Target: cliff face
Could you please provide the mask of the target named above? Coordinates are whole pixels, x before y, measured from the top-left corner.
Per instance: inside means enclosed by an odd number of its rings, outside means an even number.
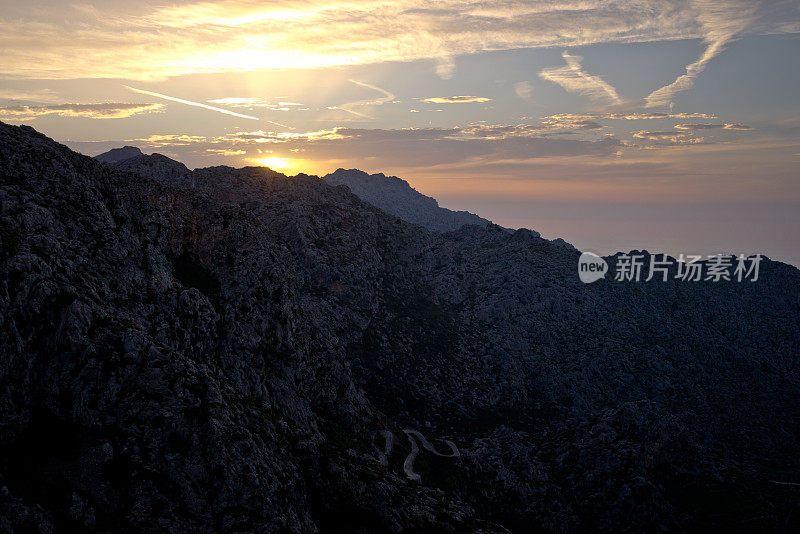
[[[191,171],[153,156],[136,156],[111,167],[83,157],[26,127],[0,127],[0,531],[78,527],[84,530],[317,531],[598,531],[726,528],[744,521],[765,528],[795,526],[800,516],[794,487],[769,481],[799,481],[800,273],[793,267],[765,260],[758,283],[579,283],[576,272],[577,253],[528,232],[470,226],[443,235],[402,221],[315,177],[288,177],[262,169],[221,167]],[[459,456],[436,456],[415,432],[420,432],[443,454],[452,440]]]

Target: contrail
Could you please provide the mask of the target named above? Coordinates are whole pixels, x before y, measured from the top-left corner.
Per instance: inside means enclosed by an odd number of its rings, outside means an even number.
[[[265,119],[264,118],[265,122],[266,122],[285,128],[295,130],[296,128],[273,121]]]
[[[134,92],[185,104],[191,106],[199,107],[242,118],[254,120],[259,120],[259,118],[234,112],[232,111],[202,103],[190,101],[154,92],[138,89],[125,85],[122,86]]]
[[[581,65],[582,57],[569,54],[566,50],[561,53],[567,65],[562,67],[544,69],[539,74],[540,78],[559,84],[567,91],[585,95],[594,100],[607,100],[613,104],[621,104],[622,101],[614,87],[598,76],[588,74]]]
[[[356,107],[372,105],[380,105],[392,101],[396,96],[390,92],[376,86],[366,83],[351,79],[348,81],[357,85],[382,93],[384,97],[369,100],[365,100],[347,103],[340,106],[329,107],[328,109],[337,109],[364,118],[370,118],[369,116],[353,110],[352,108]]]
[[[376,91],[384,94],[385,96],[384,98],[373,100],[377,103],[383,103],[392,100],[395,96],[390,92],[376,86],[366,83],[351,79],[349,79],[350,82]]]
[[[328,106],[327,109],[334,110],[339,110],[364,118],[370,118],[369,116],[343,107],[335,106]],[[347,105],[352,105],[350,104],[344,104]]]
[[[720,2],[716,0],[696,0],[694,7],[699,9],[697,19],[701,26],[703,34],[703,41],[706,45],[706,49],[697,60],[686,66],[685,73],[676,78],[674,82],[654,91],[645,98],[647,108],[651,107],[669,105],[672,110],[672,100],[678,92],[687,90],[693,86],[696,78],[704,71],[712,59],[721,54],[729,42],[756,20],[756,6],[743,2]]]

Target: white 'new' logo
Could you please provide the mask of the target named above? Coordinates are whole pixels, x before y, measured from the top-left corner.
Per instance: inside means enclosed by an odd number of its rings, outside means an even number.
[[[604,259],[596,254],[589,252],[583,252],[579,258],[578,267],[578,272],[580,280],[584,283],[590,283],[603,278],[608,270],[608,265]]]

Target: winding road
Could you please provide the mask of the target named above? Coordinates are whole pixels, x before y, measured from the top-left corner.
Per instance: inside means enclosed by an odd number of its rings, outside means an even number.
[[[415,481],[421,481],[421,476],[413,470],[415,461],[420,449],[417,439],[424,449],[439,457],[459,457],[460,453],[455,443],[449,440],[444,441],[450,448],[450,453],[446,454],[438,452],[432,443],[427,440],[421,432],[411,429],[404,429],[403,431],[408,438],[411,445],[411,451],[404,461],[403,469],[408,479]],[[388,459],[392,451],[394,443],[394,434],[390,431],[384,430],[377,433],[383,436],[385,440],[385,445],[382,451],[376,447],[381,465],[388,466]]]

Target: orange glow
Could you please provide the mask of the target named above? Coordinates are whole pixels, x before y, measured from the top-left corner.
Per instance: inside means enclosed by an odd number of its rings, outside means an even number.
[[[270,168],[274,170],[281,170],[293,168],[295,166],[293,161],[285,158],[275,157],[269,157],[265,158],[261,158],[252,160],[259,164]]]

